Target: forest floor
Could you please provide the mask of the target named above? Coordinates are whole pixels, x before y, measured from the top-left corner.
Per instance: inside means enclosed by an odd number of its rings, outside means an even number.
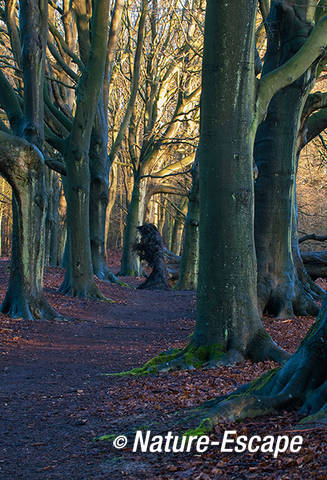
[[[230,391],[256,377],[272,366],[272,362],[253,364],[248,361],[233,366],[139,377],[107,377],[103,373],[127,370],[140,365],[160,352],[185,345],[194,326],[195,316],[195,292],[167,292],[135,290],[99,282],[102,292],[117,303],[76,299],[60,295],[56,291],[63,277],[62,269],[48,268],[45,278],[45,292],[52,305],[73,320],[64,322],[30,322],[19,319],[13,321],[0,314],[0,478],[4,480],[61,480],[68,477],[73,480],[168,479],[189,479],[200,480],[225,479],[327,479],[327,431],[320,428],[297,432],[293,430],[299,418],[296,413],[283,412],[281,415],[246,421],[237,425],[227,424],[218,426],[212,438],[221,438],[224,430],[235,430],[242,435],[304,435],[303,449],[297,454],[286,452],[273,459],[272,454],[223,453],[211,446],[206,453],[133,453],[130,444],[124,450],[115,450],[111,441],[93,441],[94,437],[107,434],[125,434],[155,422],[157,426],[153,428],[166,433],[174,424],[173,412],[198,405],[205,400]],[[315,319],[307,318],[279,321],[267,318],[264,323],[272,337],[288,351],[293,352]],[[4,295],[7,284],[9,261],[0,260],[0,300]],[[118,271],[118,259],[113,259],[112,272]],[[125,280],[136,286],[141,278]]]

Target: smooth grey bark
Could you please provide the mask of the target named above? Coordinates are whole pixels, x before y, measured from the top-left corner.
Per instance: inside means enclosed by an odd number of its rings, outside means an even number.
[[[68,253],[66,274],[59,291],[63,293],[81,297],[92,297],[101,298],[102,296],[94,280],[90,241],[89,220],[89,201],[90,185],[89,152],[91,137],[99,96],[103,83],[106,54],[106,48],[108,36],[107,22],[109,13],[109,0],[98,0],[94,6],[92,25],[92,41],[86,66],[78,88],[76,110],[70,134],[68,138],[65,153],[65,162],[67,170],[67,231]],[[84,38],[81,44],[85,47]]]
[[[192,185],[189,197],[188,210],[184,228],[185,229],[179,273],[179,278],[175,289],[184,290],[196,290],[198,278],[199,256],[199,232],[200,210],[199,185],[199,171],[198,154],[192,167]]]
[[[294,315],[309,315],[316,314],[318,309],[310,293],[298,276],[292,250],[292,228],[294,208],[294,193],[297,164],[297,141],[302,111],[314,79],[315,70],[314,66],[293,83],[275,94],[270,103],[265,121],[258,128],[254,148],[254,159],[259,172],[255,185],[255,239],[258,268],[258,301],[260,312],[266,312],[280,318],[288,318]],[[284,6],[279,2],[273,2],[268,19],[269,30],[267,50],[263,72],[263,77],[290,59],[304,43],[312,30],[312,24],[308,21],[304,6]]]
[[[124,0],[116,0],[113,11],[110,26],[108,41],[103,90],[100,95],[96,116],[91,136],[90,153],[90,232],[91,250],[93,269],[94,273],[99,279],[106,280],[116,283],[120,283],[116,276],[111,273],[106,261],[106,219],[109,196],[109,172],[112,165],[112,156],[108,157],[108,113],[109,93],[114,57],[117,45],[121,22]]]
[[[89,207],[90,211],[90,235],[92,262],[94,274],[100,279],[115,282],[119,281],[110,271],[106,261],[105,248],[105,236],[106,214],[109,192],[109,175],[110,163],[107,151],[108,136],[107,129],[108,128],[103,111],[103,98],[98,104],[96,117],[92,132],[90,147],[90,203]]]
[[[200,176],[200,253],[197,301],[197,319],[194,334],[191,342],[197,349],[205,347],[213,356],[225,352],[227,360],[235,360],[246,356],[255,359],[273,358],[280,361],[283,355],[265,331],[260,319],[257,306],[256,273],[256,263],[253,226],[254,202],[252,157],[254,137],[253,121],[255,100],[254,65],[254,25],[257,2],[241,0],[234,7],[228,2],[209,1],[207,5],[202,79],[201,120],[199,152]],[[233,50],[233,61],[228,60]],[[225,87],[231,84],[235,85],[233,89]]]
[[[12,241],[12,256],[9,283],[5,298],[1,306],[1,312],[15,318],[22,317],[29,320],[38,319],[53,319],[61,316],[52,309],[43,294],[43,276],[45,231],[46,195],[43,158],[38,149],[28,142],[13,136],[1,133],[0,145],[1,155],[1,163],[0,167],[3,175],[13,188],[13,201],[16,213]]]

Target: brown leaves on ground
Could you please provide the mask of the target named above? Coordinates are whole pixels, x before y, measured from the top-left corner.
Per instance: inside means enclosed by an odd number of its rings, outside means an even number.
[[[301,433],[304,438],[304,446],[297,455],[287,452],[274,459],[271,454],[220,453],[219,449],[212,447],[204,454],[189,453],[163,454],[133,452],[130,444],[123,450],[114,450],[110,442],[92,442],[93,437],[105,434],[128,434],[135,428],[142,429],[151,423],[151,429],[164,434],[175,426],[174,411],[196,406],[209,399],[228,392],[253,379],[273,366],[273,361],[254,364],[247,361],[229,368],[223,367],[142,377],[104,377],[102,373],[126,370],[138,366],[162,351],[186,345],[188,336],[193,331],[195,312],[195,295],[191,292],[148,291],[134,290],[99,282],[102,292],[116,301],[115,305],[99,301],[69,298],[55,292],[62,280],[63,270],[50,268],[45,277],[46,296],[58,311],[73,318],[71,322],[27,322],[21,319],[11,320],[0,314],[0,430],[0,478],[29,480],[70,478],[74,480],[167,479],[279,479],[327,478],[326,449],[327,431],[316,429]],[[294,428],[298,420],[296,413],[285,412],[281,415],[246,421],[238,425],[224,424],[218,426],[211,438],[220,440],[225,430],[234,430],[243,435],[295,435]],[[282,321],[266,318],[265,325],[272,337],[286,350],[293,352],[315,319],[303,317]],[[0,294],[4,296],[8,274],[8,262],[0,261]],[[124,279],[136,286],[143,279]]]

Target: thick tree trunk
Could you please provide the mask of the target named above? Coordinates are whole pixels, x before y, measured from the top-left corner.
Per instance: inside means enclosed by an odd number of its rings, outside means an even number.
[[[252,154],[254,137],[253,112],[255,94],[253,65],[254,61],[254,25],[256,1],[240,1],[235,8],[234,20],[232,24],[230,18],[232,7],[224,2],[208,2],[206,19],[206,36],[203,65],[201,109],[201,126],[199,152],[200,176],[200,254],[197,305],[197,320],[192,342],[193,347],[218,355],[225,352],[226,361],[247,357],[255,359],[274,358],[281,361],[282,355],[263,328],[258,312],[256,282],[256,263],[253,226],[254,203]],[[225,88],[229,82],[236,86],[232,89]],[[228,61],[232,49],[234,58],[233,62]],[[240,39],[240,31],[250,33]]]
[[[199,250],[199,230],[200,210],[199,187],[199,171],[198,158],[196,158],[192,168],[192,185],[189,197],[188,210],[184,228],[185,229],[183,246],[179,274],[179,278],[175,289],[182,290],[196,290],[197,286],[198,274]]]
[[[0,145],[1,155],[0,170],[13,189],[13,237],[11,257],[11,268],[8,289],[0,311],[14,317],[22,317],[26,319],[53,319],[59,316],[48,303],[43,294],[43,278],[45,239],[45,220],[47,201],[44,160],[41,153],[44,139],[43,129],[44,119],[43,94],[45,52],[47,37],[47,1],[22,0],[19,5],[19,17],[20,37],[16,37],[17,42],[21,41],[20,51],[14,49],[17,61],[23,72],[24,90],[24,112],[21,111],[17,97],[5,77],[1,73],[2,87],[1,105],[6,111],[12,130],[25,140],[1,132]]]
[[[281,318],[288,318],[295,315],[317,314],[317,308],[310,294],[308,294],[298,276],[292,253],[292,217],[294,206],[294,187],[296,167],[296,144],[299,120],[304,102],[303,90],[304,78],[277,93],[271,102],[265,122],[259,128],[256,138],[254,151],[255,159],[259,172],[255,187],[255,237],[258,267],[258,300],[260,311],[269,313]]]
[[[109,158],[107,152],[107,145],[108,141],[107,134],[107,127],[103,113],[103,109],[99,103],[94,127],[92,132],[90,150],[90,172],[91,176],[90,191],[90,234],[91,250],[93,269],[94,274],[100,279],[118,283],[118,279],[110,271],[106,262],[105,245],[106,221],[106,215],[108,202],[109,174]]]
[[[254,31],[257,1],[241,0],[236,4],[209,0],[207,4],[202,80],[200,143],[198,153],[200,172],[200,252],[196,326],[189,345],[181,350],[165,352],[146,363],[142,368],[133,370],[134,375],[178,368],[190,368],[223,363],[234,363],[246,358],[257,360],[272,359],[280,362],[289,357],[272,340],[265,331],[258,312],[256,282],[257,276],[254,237],[253,145],[256,126],[254,111],[255,98],[254,51]],[[236,88],[225,88],[232,83]],[[233,62],[229,60],[233,50]]]
[[[129,206],[124,233],[124,244],[120,270],[119,275],[126,276],[137,276],[141,274],[141,267],[138,255],[136,253],[133,247],[137,241],[138,237],[138,232],[137,227],[142,225],[144,221],[145,209],[145,201],[147,184],[146,180],[141,180],[138,175],[134,180],[134,184],[131,201]]]
[[[64,280],[59,289],[60,293],[81,297],[89,297],[102,298],[101,294],[94,280],[93,269],[91,257],[90,237],[89,232],[89,199],[90,175],[88,161],[88,152],[80,149],[78,144],[74,142],[70,142],[70,147],[67,151],[66,158],[68,182],[65,189],[67,204],[67,240],[65,264],[66,272]]]
[[[65,154],[65,160],[67,172],[67,186],[65,190],[67,203],[67,240],[68,244],[67,267],[65,278],[59,290],[63,293],[81,297],[88,297],[103,298],[94,280],[90,241],[89,214],[90,182],[89,153],[92,129],[103,81],[108,34],[107,27],[109,4],[108,0],[99,0],[94,3],[92,26],[92,42],[89,52],[87,64],[80,81],[78,92],[76,110],[71,132],[68,138]]]
[[[259,126],[255,141],[254,152],[254,159],[259,171],[255,186],[255,239],[258,268],[258,301],[260,312],[266,312],[283,319],[296,315],[316,314],[318,309],[311,296],[306,290],[298,277],[292,254],[292,221],[296,167],[297,138],[302,110],[312,84],[312,71],[309,70],[291,85],[278,92],[271,101],[265,121]],[[267,53],[263,76],[284,63],[302,46],[311,30],[311,25],[307,20],[303,10],[298,14],[297,7],[290,7],[286,13],[279,2],[273,2],[269,18],[272,32],[269,37]]]
[[[43,159],[38,150],[30,144],[21,139],[1,133],[0,147],[1,153],[1,170],[3,175],[13,188],[13,220],[14,224],[10,276],[8,288],[5,298],[1,306],[1,312],[16,318],[21,316],[25,319],[53,319],[60,316],[49,305],[43,294],[43,276],[46,208],[47,200]]]

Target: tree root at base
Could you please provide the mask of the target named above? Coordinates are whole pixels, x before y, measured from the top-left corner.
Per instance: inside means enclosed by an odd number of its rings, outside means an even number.
[[[58,292],[64,295],[68,295],[73,297],[84,298],[91,298],[89,299],[99,300],[111,303],[115,303],[115,301],[111,299],[104,296],[96,285],[97,284],[90,284],[80,288],[75,287],[68,281],[64,280],[58,289]]]

